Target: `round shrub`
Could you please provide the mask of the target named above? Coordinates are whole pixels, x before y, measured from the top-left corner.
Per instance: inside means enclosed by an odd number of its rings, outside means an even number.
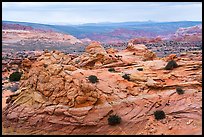
[[[130,78],[129,74],[124,74],[122,77],[125,79],[129,81],[130,79]]]
[[[176,61],[172,60],[171,61],[170,60],[166,66],[165,65],[165,70],[172,70],[174,68],[178,67],[178,63],[177,65]]]
[[[48,67],[48,64],[45,64],[43,65],[45,69],[46,68]]]
[[[90,75],[88,78],[88,79],[91,83],[95,83],[98,82],[98,78],[94,75]]]
[[[113,68],[109,68],[108,71],[111,72],[115,72],[115,69]]]
[[[154,112],[155,119],[157,120],[164,119],[166,117],[164,111],[160,110],[158,110]]]
[[[177,86],[176,91],[179,95],[184,94],[184,90],[180,87],[178,87]]]
[[[77,65],[80,61],[81,60],[75,60],[75,62]]]
[[[110,115],[108,119],[108,124],[111,125],[116,125],[121,123],[121,118],[119,116],[115,115]]]
[[[15,81],[19,81],[22,75],[22,73],[20,72],[13,72],[9,77],[9,81],[12,81],[10,82]]]
[[[137,68],[138,71],[143,71],[143,68]]]

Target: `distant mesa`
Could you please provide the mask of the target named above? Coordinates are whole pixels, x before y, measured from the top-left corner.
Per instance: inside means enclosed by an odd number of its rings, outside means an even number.
[[[172,37],[171,39],[178,41],[194,42],[198,41],[202,41],[202,26],[201,24],[199,25],[194,26],[185,28],[179,28]]]

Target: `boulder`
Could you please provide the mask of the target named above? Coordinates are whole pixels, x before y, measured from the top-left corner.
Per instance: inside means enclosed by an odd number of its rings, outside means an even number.
[[[85,52],[93,55],[94,54],[100,53],[103,54],[107,54],[105,50],[99,42],[93,42],[85,48]]]
[[[143,44],[137,44],[135,45],[131,43],[128,43],[128,45],[126,49],[130,51],[146,51],[147,49],[147,47]]]
[[[105,51],[109,54],[113,54],[118,52],[119,51],[113,48],[110,48]]]
[[[21,66],[22,64],[22,67],[31,67],[32,63],[28,58],[25,58],[22,62]]]

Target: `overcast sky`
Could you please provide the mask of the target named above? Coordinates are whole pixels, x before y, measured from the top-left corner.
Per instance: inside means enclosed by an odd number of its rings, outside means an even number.
[[[202,21],[202,2],[2,2],[2,20],[14,21],[31,22],[49,24],[76,24],[87,23],[110,22],[117,22],[140,21],[145,21],[149,20],[156,21],[182,21],[186,20],[191,21]]]

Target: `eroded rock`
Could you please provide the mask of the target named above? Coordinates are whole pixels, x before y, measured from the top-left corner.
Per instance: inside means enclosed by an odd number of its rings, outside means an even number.
[[[7,107],[3,109],[2,115],[3,131],[4,134],[141,134],[158,134],[162,133],[169,134],[194,134],[201,133],[202,129],[202,123],[200,120],[202,117],[202,92],[196,92],[202,90],[202,84],[200,78],[202,74],[201,66],[194,69],[187,70],[191,64],[203,64],[199,59],[192,62],[187,62],[181,58],[177,61],[182,67],[166,72],[163,68],[166,62],[161,59],[150,56],[149,61],[142,62],[148,50],[144,45],[132,45],[123,51],[111,52],[112,56],[102,48],[99,43],[93,43],[86,49],[86,53],[72,58],[71,55],[65,55],[59,52],[46,52],[32,64],[28,61],[24,61],[24,66],[30,68],[24,72],[23,77],[20,82],[20,88],[15,95],[10,96]],[[116,114],[121,117],[121,123],[117,126],[108,126],[108,116]],[[155,111],[161,109],[166,113],[165,125],[160,121],[156,121],[153,115]],[[182,86],[185,91],[182,95],[175,94],[177,86]],[[98,78],[98,82],[92,84],[88,78],[91,74]],[[117,71],[111,74],[106,67],[114,67]],[[122,76],[125,73],[129,74],[130,80],[123,79]],[[138,66],[144,68],[143,71],[137,71]],[[192,123],[197,124],[195,129]],[[185,119],[193,119],[190,122]],[[176,125],[172,129],[170,125]],[[136,50],[137,54],[133,55]]]

